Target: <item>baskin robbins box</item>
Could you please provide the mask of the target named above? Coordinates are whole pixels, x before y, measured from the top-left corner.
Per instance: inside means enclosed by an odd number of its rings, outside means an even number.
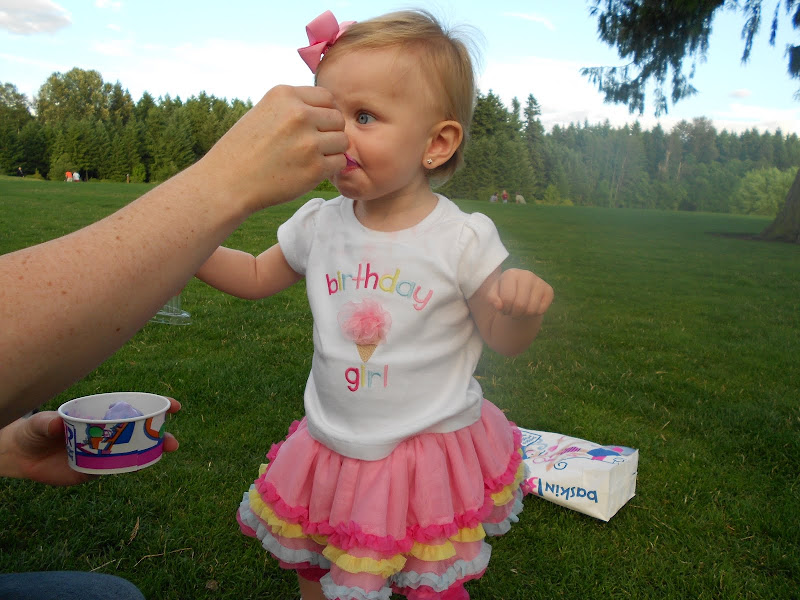
[[[639,455],[638,450],[622,446],[604,446],[581,439],[555,433],[521,429],[523,459],[528,469],[523,487],[525,492],[607,522],[635,494]]]

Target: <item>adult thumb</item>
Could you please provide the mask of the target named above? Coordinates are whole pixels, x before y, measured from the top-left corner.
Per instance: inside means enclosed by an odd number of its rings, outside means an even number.
[[[63,421],[56,411],[46,411],[37,413],[30,417],[31,427],[33,432],[47,438],[53,439],[64,436]]]

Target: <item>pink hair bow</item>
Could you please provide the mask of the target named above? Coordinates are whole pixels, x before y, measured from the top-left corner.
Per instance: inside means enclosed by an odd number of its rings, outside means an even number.
[[[298,49],[300,56],[315,74],[323,55],[355,21],[347,21],[339,24],[332,12],[328,10],[317,17],[306,26],[306,31],[311,45]]]

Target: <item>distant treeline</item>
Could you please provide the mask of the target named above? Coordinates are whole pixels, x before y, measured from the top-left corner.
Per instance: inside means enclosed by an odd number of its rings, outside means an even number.
[[[463,168],[440,191],[454,197],[485,199],[505,189],[513,197],[520,192],[530,203],[565,204],[750,213],[774,215],[785,198],[800,163],[800,141],[795,134],[717,131],[707,118],[682,121],[667,133],[659,126],[645,131],[637,124],[614,129],[610,124],[574,124],[545,131],[540,120],[541,109],[532,93],[523,107],[515,97],[509,110],[495,93],[479,94]],[[0,86],[0,173],[12,175],[21,167],[25,174],[61,180],[65,172],[78,170],[84,180],[157,182],[165,180],[199,159],[253,104],[235,99],[231,101],[202,92],[185,100],[168,96],[155,99],[146,91],[137,103],[120,83],[106,83],[97,71],[74,70],[52,74],[31,100],[10,83]]]

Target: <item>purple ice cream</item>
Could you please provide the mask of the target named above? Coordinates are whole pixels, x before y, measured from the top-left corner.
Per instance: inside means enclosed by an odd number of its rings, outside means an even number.
[[[126,402],[122,401],[110,405],[103,419],[106,420],[125,419],[143,416],[143,413]]]

